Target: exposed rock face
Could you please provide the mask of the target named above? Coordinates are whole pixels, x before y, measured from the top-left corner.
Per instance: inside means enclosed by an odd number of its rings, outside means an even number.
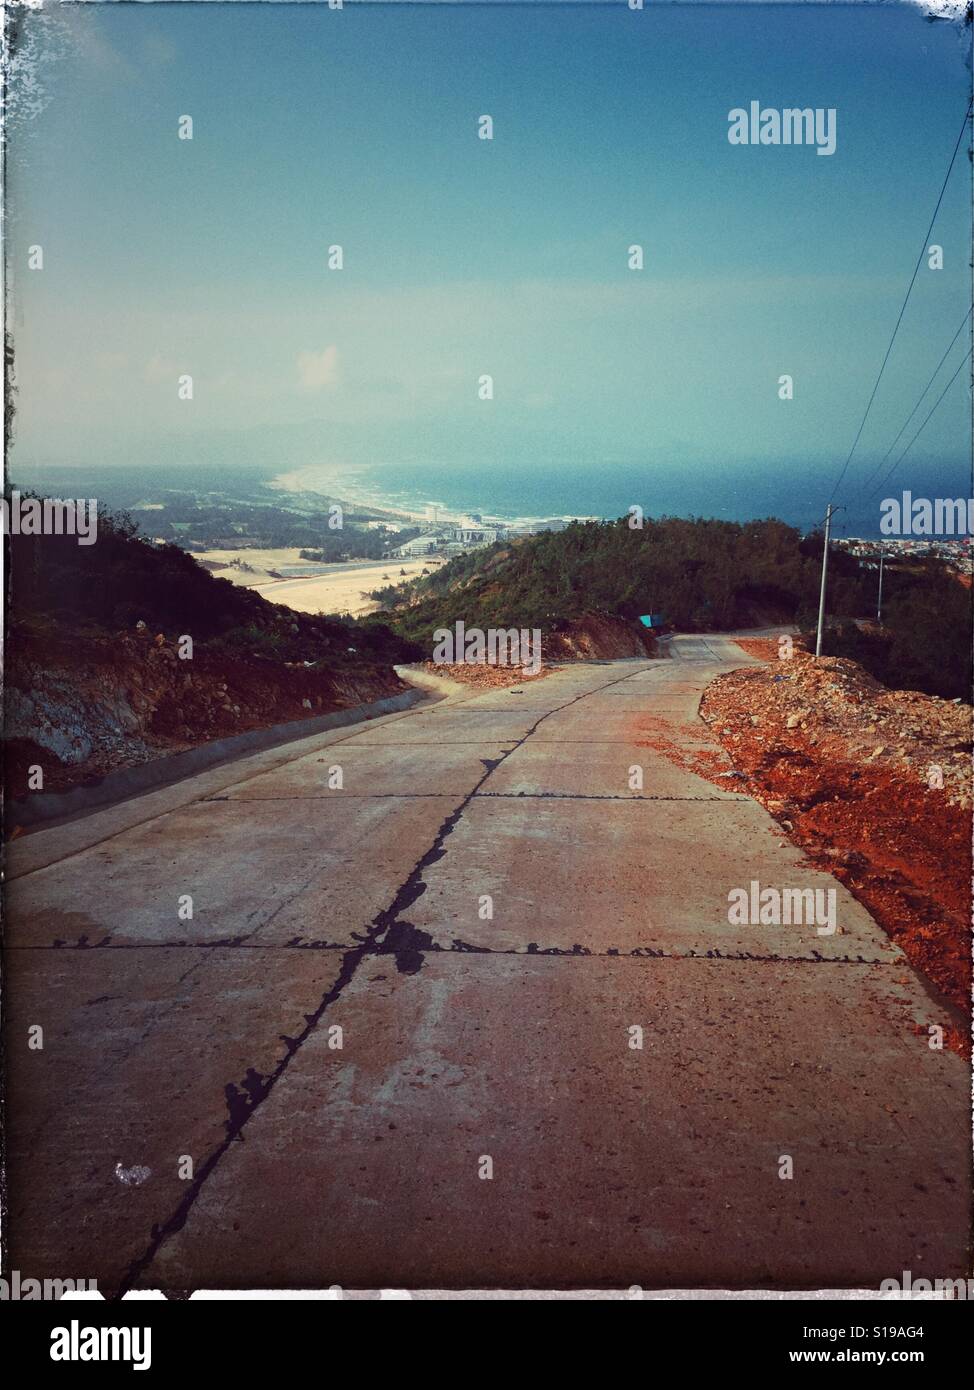
[[[543,634],[543,648],[546,659],[561,660],[568,658],[593,659],[605,659],[652,656],[656,654],[656,642],[651,631],[636,622],[606,614],[591,612],[571,621],[562,631]]]
[[[314,666],[230,654],[197,646],[192,659],[179,659],[177,645],[147,631],[112,636],[76,634],[47,623],[33,627],[20,626],[8,636],[5,700],[5,730],[9,794],[15,798],[27,790],[27,767],[41,765],[45,790],[58,790],[213,739],[365,703],[407,688],[390,668],[369,665],[337,673]]]

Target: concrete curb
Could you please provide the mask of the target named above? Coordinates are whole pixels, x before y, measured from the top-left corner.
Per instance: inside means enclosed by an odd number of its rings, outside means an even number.
[[[287,722],[212,741],[170,756],[108,774],[95,784],[76,787],[66,792],[38,793],[31,797],[8,801],[5,818],[8,825],[30,826],[79,814],[125,800],[149,790],[166,786],[248,753],[259,752],[322,732],[403,710],[430,697],[427,691],[416,688],[372,702],[308,719]]]

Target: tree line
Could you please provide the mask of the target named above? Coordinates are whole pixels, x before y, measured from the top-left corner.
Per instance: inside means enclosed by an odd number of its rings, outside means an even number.
[[[817,616],[823,538],[819,532],[805,536],[776,518],[740,523],[708,519],[648,518],[636,529],[623,517],[616,521],[574,523],[561,532],[545,532],[515,543],[501,542],[456,558],[430,576],[382,592],[386,607],[380,618],[430,653],[433,631],[461,619],[469,626],[562,628],[586,612],[597,611],[633,620],[644,614],[662,612],[671,628],[681,631],[719,631],[786,624],[811,629]],[[869,637],[856,624],[876,613],[876,574],[846,550],[834,546],[830,555],[828,609],[832,623],[825,650],[829,654],[853,656],[886,685],[969,700],[971,688],[971,591],[938,560],[887,566],[883,629]]]

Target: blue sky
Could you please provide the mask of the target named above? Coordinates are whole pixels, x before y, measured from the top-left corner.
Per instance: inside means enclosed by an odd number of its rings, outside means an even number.
[[[264,458],[274,465],[414,462],[488,473],[491,467],[673,467],[696,479],[757,466],[788,488],[797,475],[833,476],[848,452],[901,302],[968,102],[965,42],[953,24],[926,24],[916,6],[577,6],[219,5],[84,6],[46,20],[58,56],[38,68],[47,106],[11,130],[9,233],[19,396],[14,464]],[[968,301],[970,163],[961,149],[932,240],[944,246],[944,270],[923,268],[849,478],[854,488],[885,451],[961,320]],[[756,99],[766,106],[836,107],[838,148],[827,158],[806,147],[734,147],[727,142],[727,112]],[[969,454],[969,400],[964,372],[898,473],[904,487],[922,464],[956,486]],[[625,251],[634,241],[644,246],[645,270],[629,271]],[[44,271],[26,272],[27,246],[44,245]],[[327,246],[344,246],[345,270],[328,272]],[[195,399],[179,401],[175,381],[192,373]],[[477,399],[480,374],[494,376],[495,400]],[[493,115],[494,141],[476,138],[480,114]],[[794,401],[777,399],[780,374],[794,376]],[[193,116],[194,140],[176,138],[180,115]],[[968,346],[963,334],[946,374]]]

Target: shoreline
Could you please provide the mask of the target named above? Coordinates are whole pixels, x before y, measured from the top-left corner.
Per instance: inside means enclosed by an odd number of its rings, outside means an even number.
[[[275,475],[269,485],[281,491],[299,495],[309,493],[352,503],[369,509],[423,524],[458,524],[469,516],[469,512],[448,507],[433,500],[415,507],[404,506],[401,502],[390,501],[379,492],[354,481],[354,474],[368,474],[370,470],[368,465],[352,465],[340,470],[324,465],[307,465],[297,469]],[[485,524],[497,524],[510,529],[522,528],[555,520],[567,523],[571,521],[603,521],[604,517],[550,511],[542,515],[505,516],[494,512],[478,511]],[[430,506],[436,508],[436,523],[430,522],[427,510]]]

